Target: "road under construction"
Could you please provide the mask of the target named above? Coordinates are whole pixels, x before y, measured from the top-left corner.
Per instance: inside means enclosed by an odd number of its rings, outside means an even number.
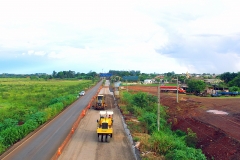
[[[101,89],[99,93],[106,95],[106,99],[107,107],[105,111],[112,111],[114,114],[114,133],[109,143],[100,142],[96,132],[97,122],[99,118],[99,111],[92,108],[88,110],[85,117],[81,121],[78,127],[73,136],[63,151],[58,160],[75,159],[92,159],[92,160],[119,159],[136,160],[134,153],[132,149],[132,143],[129,139],[125,131],[125,127],[121,113],[118,108],[112,92],[110,92],[109,87],[108,81],[106,81],[105,86]]]
[[[37,130],[29,135],[24,139],[13,146],[6,152],[0,156],[0,159],[5,160],[34,159],[35,160],[52,159],[99,159],[97,160],[106,159],[115,159],[117,152],[119,159],[136,159],[132,149],[132,143],[129,139],[126,133],[122,116],[118,108],[112,92],[109,91],[109,83],[107,80],[104,87],[102,87],[102,81],[95,86],[87,91],[85,95],[80,98],[71,105],[51,121],[43,125]],[[96,131],[97,123],[96,121],[99,117],[99,111],[92,109],[89,104],[93,98],[98,92],[106,95],[107,109],[114,112],[114,135],[110,143],[106,143],[98,142],[98,137]],[[79,125],[73,128],[73,125],[80,119]],[[66,139],[71,134],[71,138],[66,141]],[[64,148],[60,146],[65,143]],[[102,88],[100,92],[98,88]]]

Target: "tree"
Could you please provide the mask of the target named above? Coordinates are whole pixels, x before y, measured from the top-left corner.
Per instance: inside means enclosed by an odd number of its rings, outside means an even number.
[[[173,76],[174,75],[175,75],[174,71],[166,73],[163,74],[169,77]]]
[[[239,74],[227,84],[229,84],[229,86],[235,86],[240,87],[240,71]]]
[[[97,76],[97,73],[92,71],[91,71],[88,73],[86,74],[90,77],[94,77]]]
[[[178,77],[178,81],[181,81],[179,82],[184,83],[186,79],[186,76],[182,76],[182,75]]]
[[[226,72],[224,73],[219,76],[222,81],[223,79],[225,83],[229,83],[231,81],[238,75],[240,74],[238,73],[236,73],[232,72],[234,73]]]
[[[64,73],[65,72],[61,71],[59,72],[58,72],[56,77],[58,78],[62,78],[60,79],[64,78]]]
[[[159,83],[160,82],[160,78],[155,78],[155,81]]]
[[[240,88],[236,86],[232,86],[234,87],[230,87],[229,90],[231,92],[233,92],[240,91]]]
[[[140,75],[139,74],[139,79],[140,81],[144,81],[146,79],[151,78],[147,75],[149,74],[143,73]]]
[[[55,72],[54,70],[52,74],[53,78],[56,78],[57,74],[56,70]]]
[[[193,80],[189,80],[187,81],[188,89],[187,87],[187,92],[194,93],[200,93],[205,90],[206,86],[207,85],[203,82],[205,81],[200,80],[196,80],[192,79]]]
[[[117,76],[111,76],[110,79],[112,83],[115,82],[121,81],[121,77]]]

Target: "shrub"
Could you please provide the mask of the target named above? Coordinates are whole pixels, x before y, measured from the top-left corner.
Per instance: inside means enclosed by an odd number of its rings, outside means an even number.
[[[5,119],[1,124],[0,122],[0,131],[4,130],[9,127],[16,126],[18,123],[18,121],[14,119],[9,118]]]
[[[165,156],[166,160],[206,160],[206,158],[200,149],[195,149],[190,147],[186,147],[184,150],[180,150],[176,149],[172,151],[171,151]]]
[[[185,137],[186,135],[186,133],[185,132],[180,130],[176,130],[175,133],[178,137]]]
[[[7,147],[3,144],[2,143],[0,140],[0,153],[3,153],[6,149]],[[0,138],[1,140],[1,136]]]
[[[197,137],[196,133],[195,133],[189,128],[187,128],[187,133],[186,140],[187,146],[192,147],[194,147],[195,149],[197,142]]]
[[[151,134],[155,129],[156,131],[157,124],[156,126],[157,118],[156,114],[155,114],[151,112],[144,112],[139,118],[139,120],[143,126],[147,129],[148,133]]]
[[[133,95],[133,104],[141,108],[147,108],[149,106],[148,103],[147,93],[141,92],[139,92]]]
[[[35,120],[31,119],[27,120],[22,126],[26,127],[27,130],[28,128],[28,133],[29,133],[38,127],[39,125]]]
[[[131,94],[128,92],[123,92],[121,100],[121,103],[126,104],[132,104],[132,94]]]
[[[140,140],[140,138],[138,137],[133,137],[133,141],[136,142]]]
[[[30,119],[37,122],[39,125],[44,124],[42,123],[46,122],[47,118],[47,116],[46,112],[39,111],[34,114],[30,115],[30,118],[28,119]]]
[[[4,146],[9,146],[13,144],[18,140],[19,140],[19,136],[20,137],[17,129],[16,126],[12,126],[14,127],[9,127],[6,129],[2,131],[1,130],[0,137],[4,138],[3,139],[2,142]]]

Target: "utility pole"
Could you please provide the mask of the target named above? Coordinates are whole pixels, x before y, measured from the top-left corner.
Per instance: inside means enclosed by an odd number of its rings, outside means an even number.
[[[178,76],[177,78],[177,104],[179,102],[178,99],[178,87],[179,89],[178,82]]]
[[[159,81],[158,88],[158,108],[157,113],[158,111],[157,115],[158,114],[157,118],[158,132],[160,129],[160,94],[161,90],[160,87],[160,83]]]

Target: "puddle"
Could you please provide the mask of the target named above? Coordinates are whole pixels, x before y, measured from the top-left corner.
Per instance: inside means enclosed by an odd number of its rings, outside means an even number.
[[[215,114],[228,115],[229,113],[223,111],[215,110],[209,110],[206,112],[209,112]]]

